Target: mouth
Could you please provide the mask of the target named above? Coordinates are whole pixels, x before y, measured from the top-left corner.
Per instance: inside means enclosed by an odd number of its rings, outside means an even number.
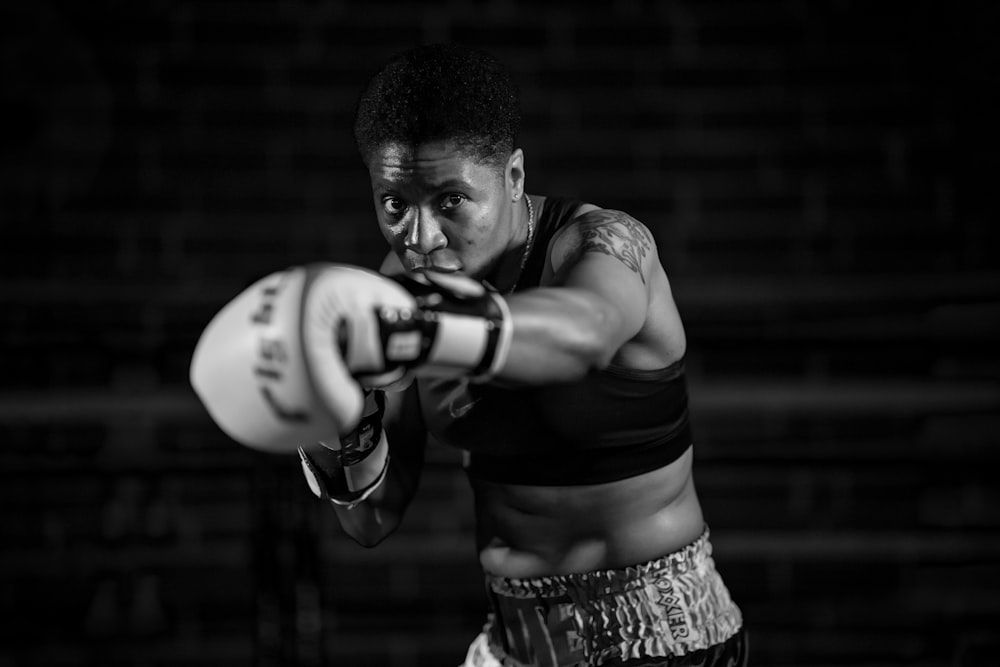
[[[427,272],[454,273],[461,270],[461,266],[456,263],[451,262],[447,262],[436,264],[431,260],[422,258],[407,258],[405,264],[409,271],[416,273]]]

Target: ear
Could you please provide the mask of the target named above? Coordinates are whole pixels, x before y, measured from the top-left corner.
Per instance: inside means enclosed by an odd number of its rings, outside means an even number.
[[[522,149],[516,148],[512,152],[508,159],[505,169],[505,181],[507,193],[512,200],[518,200],[523,196],[525,183],[524,156]]]

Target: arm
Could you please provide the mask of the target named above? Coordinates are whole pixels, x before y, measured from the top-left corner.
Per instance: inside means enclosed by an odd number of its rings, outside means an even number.
[[[384,425],[389,446],[388,469],[384,480],[367,499],[353,507],[333,502],[330,503],[346,533],[359,544],[368,547],[374,546],[383,540],[397,528],[416,491],[423,467],[427,438],[420,410],[417,387],[414,382],[406,390],[398,392],[386,392],[386,406]]]
[[[425,457],[428,435],[423,421],[416,382],[411,382],[404,390],[385,392],[385,411],[382,420],[389,446],[388,468],[384,479],[364,501],[353,506],[329,501],[345,533],[362,546],[374,547],[398,528],[419,484]],[[380,270],[382,274],[390,275],[403,273],[394,254],[389,254]]]
[[[364,410],[363,386],[385,386],[409,372],[473,376],[533,383],[568,381],[607,364],[645,325],[653,277],[665,283],[648,231],[631,218],[619,212],[594,210],[584,213],[551,245],[551,275],[542,287],[504,299],[461,276],[435,277],[421,288],[426,296],[415,297],[406,287],[368,271],[342,265],[293,268],[266,276],[236,297],[213,318],[199,340],[191,364],[191,383],[218,426],[244,445],[275,452],[294,452],[301,446],[355,430]],[[388,434],[402,433],[400,465],[385,469],[383,455],[373,477],[360,469],[371,510],[346,519],[345,529],[362,543],[375,543],[395,528],[419,478],[425,436],[415,401],[403,400],[398,422],[394,414]],[[384,468],[391,481],[384,491],[372,482]]]
[[[596,209],[584,213],[562,230],[552,243],[549,266],[543,277],[543,286],[506,297],[514,330],[508,358],[497,377],[502,380],[533,383],[571,380],[608,364],[622,346],[635,339],[645,325],[656,290],[663,289],[665,278],[650,231],[640,223],[622,212]],[[344,530],[360,543],[371,546],[389,534],[398,524],[414,492],[422,463],[426,436],[414,385],[405,393],[411,413],[389,428],[392,457],[386,481],[369,499],[354,509],[334,506]],[[401,272],[394,254],[390,254],[380,270],[389,275]],[[396,451],[411,453],[411,460],[403,464]],[[403,448],[396,445],[404,433],[407,439]],[[387,425],[392,417],[387,409]],[[418,448],[412,438],[420,439]]]
[[[513,382],[536,383],[579,379],[591,369],[605,367],[623,345],[636,337],[646,322],[653,286],[659,284],[658,275],[662,273],[653,239],[647,228],[633,218],[619,211],[598,209],[585,212],[565,227],[553,241],[550,256],[551,271],[547,271],[542,286],[507,297],[513,322],[513,337],[509,355],[499,377]]]

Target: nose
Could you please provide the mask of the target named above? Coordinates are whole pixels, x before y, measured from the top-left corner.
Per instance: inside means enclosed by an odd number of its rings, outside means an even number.
[[[447,239],[439,223],[433,214],[420,209],[416,209],[408,226],[404,242],[406,249],[426,255],[447,246]]]

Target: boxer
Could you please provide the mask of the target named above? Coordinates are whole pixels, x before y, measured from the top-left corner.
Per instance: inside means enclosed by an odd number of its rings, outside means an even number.
[[[484,52],[451,45],[431,45],[402,52],[375,75],[357,103],[354,138],[370,177],[376,218],[390,250],[378,272],[338,263],[288,268],[264,277],[224,307],[208,326],[192,358],[191,381],[212,417],[227,434],[247,446],[298,455],[310,489],[335,511],[345,532],[364,546],[375,546],[396,529],[417,488],[428,437],[462,450],[475,504],[477,546],[491,611],[466,656],[465,666],[540,666],[744,665],[748,655],[742,615],[715,567],[709,533],[694,486],[692,440],[685,376],[686,337],[653,236],[645,225],[623,212],[567,198],[526,193],[525,153],[516,145],[520,114],[517,91],[499,62]]]

